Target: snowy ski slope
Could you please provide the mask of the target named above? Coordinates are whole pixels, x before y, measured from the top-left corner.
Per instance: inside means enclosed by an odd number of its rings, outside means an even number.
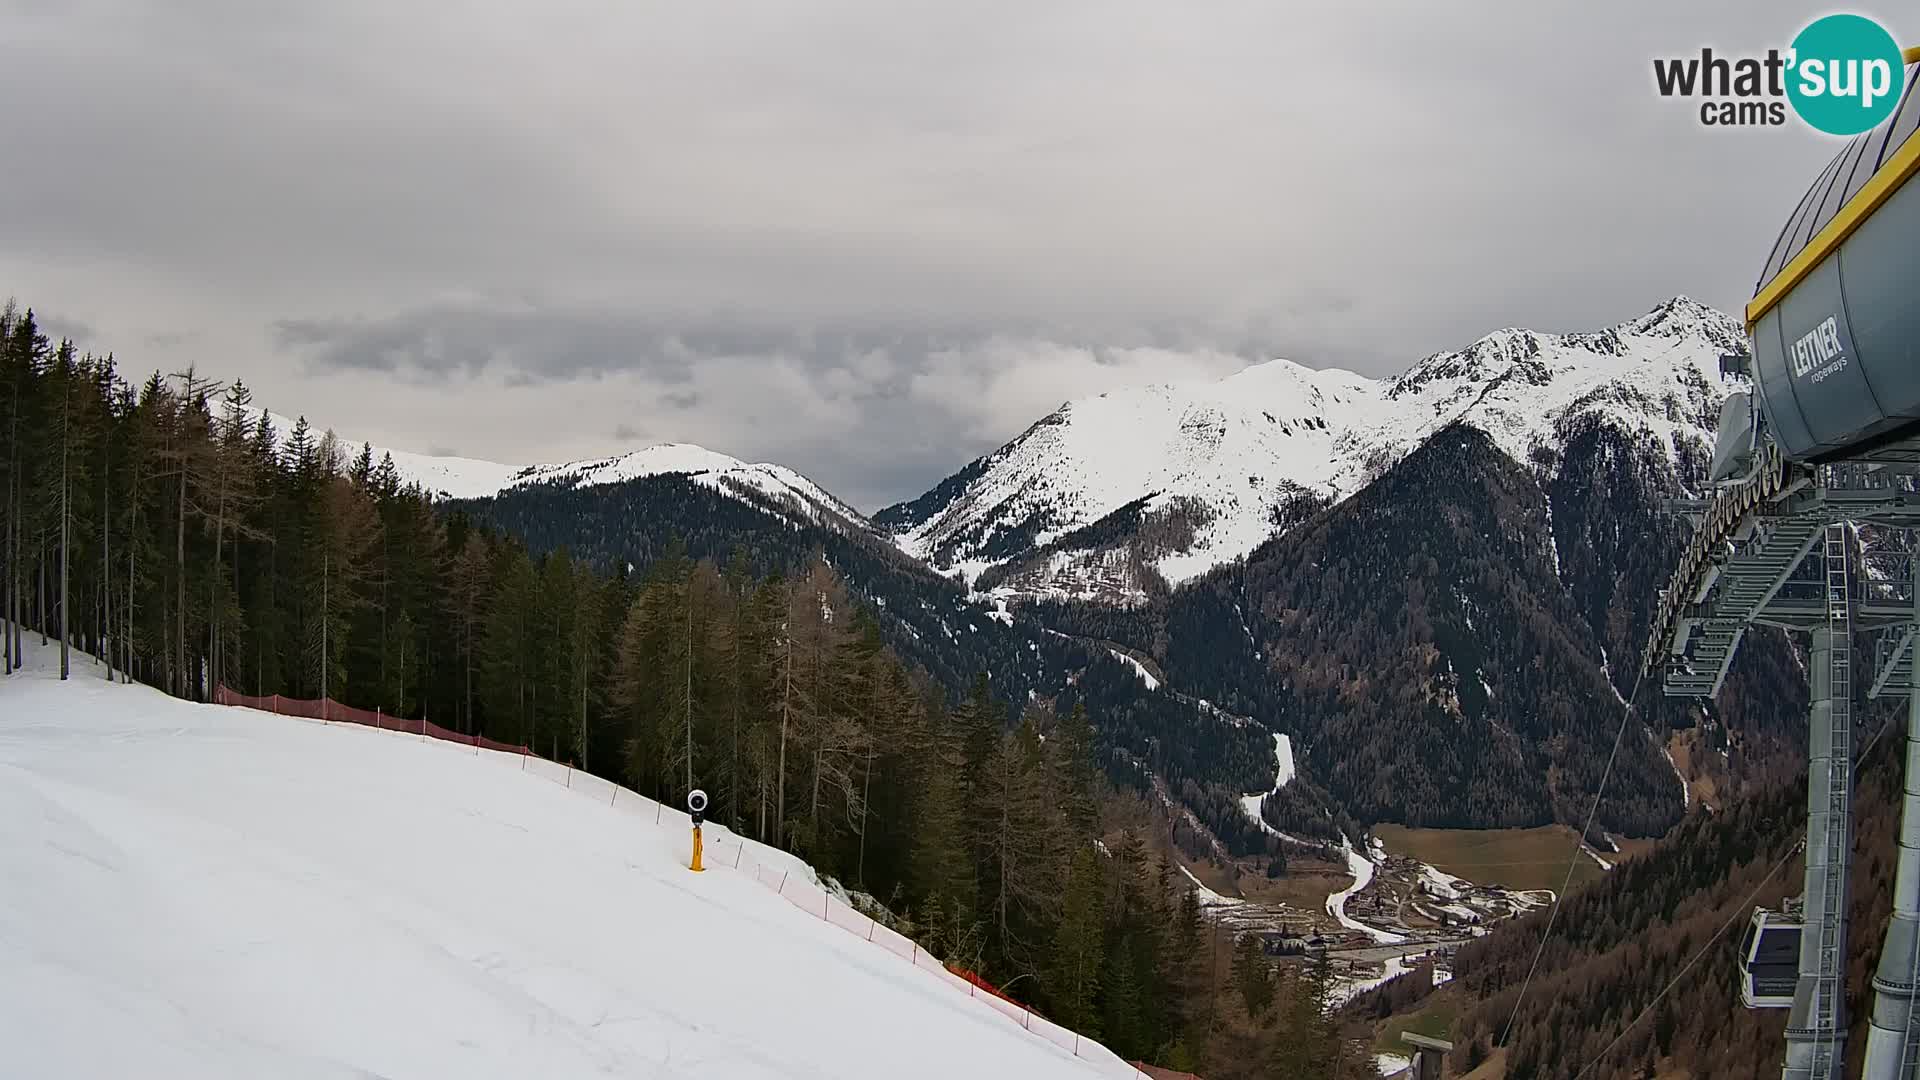
[[[1085,1077],[1132,1074],[1110,1055],[1077,1058],[928,972],[798,908],[730,867],[690,874],[685,830],[655,826],[653,804],[632,798],[624,806],[522,770],[522,759],[394,733],[175,701],[147,688],[108,685],[90,660],[77,656],[73,682],[53,680],[54,650],[39,649],[30,672],[0,683],[0,1075],[28,1077],[630,1077],[701,1078]],[[790,857],[752,844],[748,854],[772,865]],[[710,829],[709,848],[733,849],[725,830]]]

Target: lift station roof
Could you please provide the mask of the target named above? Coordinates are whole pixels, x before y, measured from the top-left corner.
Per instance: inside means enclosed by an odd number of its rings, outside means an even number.
[[[1909,182],[1920,169],[1920,72],[1909,69],[1904,101],[1884,125],[1851,139],[1817,178],[1780,231],[1746,314],[1754,345],[1754,379],[1774,438],[1791,460],[1838,459],[1920,427],[1920,183]],[[1907,54],[1910,63],[1920,60],[1918,49]]]

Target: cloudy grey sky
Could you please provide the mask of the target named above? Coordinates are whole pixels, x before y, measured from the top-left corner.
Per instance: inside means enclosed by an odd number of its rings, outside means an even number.
[[[1800,128],[1707,131],[1689,106],[1653,94],[1651,57],[1783,45],[1822,7],[1780,2],[1386,3],[825,0],[696,4],[630,0],[329,0],[0,0],[0,295],[11,293],[137,373],[194,363],[218,378],[245,377],[261,403],[385,445],[520,462],[572,459],[669,439],[794,466],[867,509],[912,495],[1067,399],[1132,383],[1219,375],[1272,355],[1380,375],[1504,325],[1575,330],[1613,324],[1681,291],[1731,310],[1748,297],[1767,245],[1834,143]],[[1859,9],[1920,42],[1920,20],[1884,5]]]

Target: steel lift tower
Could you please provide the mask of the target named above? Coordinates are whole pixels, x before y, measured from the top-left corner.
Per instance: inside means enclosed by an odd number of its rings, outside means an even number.
[[[1847,914],[1855,728],[1852,708],[1864,675],[1872,696],[1904,694],[1910,699],[1903,807],[1893,911],[1876,975],[1862,1080],[1920,1080],[1920,695],[1914,679],[1916,637],[1920,635],[1920,575],[1910,570],[1896,579],[1860,574],[1862,533],[1920,535],[1920,182],[1910,182],[1920,170],[1920,72],[1909,69],[1905,101],[1889,122],[1850,141],[1815,181],[1781,231],[1746,313],[1751,353],[1722,358],[1723,370],[1750,376],[1752,389],[1725,400],[1711,472],[1712,498],[1682,506],[1698,526],[1657,606],[1643,677],[1658,675],[1670,696],[1709,698],[1718,693],[1747,626],[1758,623],[1810,634],[1811,692],[1804,889],[1800,914],[1757,912],[1745,943],[1747,1005],[1790,1008],[1784,1080],[1838,1080],[1845,1075]],[[1854,646],[1861,633],[1877,634],[1870,672],[1863,672]]]

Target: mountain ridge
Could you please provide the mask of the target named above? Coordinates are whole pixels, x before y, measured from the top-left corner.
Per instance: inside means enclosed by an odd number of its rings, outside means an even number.
[[[818,524],[863,531],[873,529],[866,516],[797,471],[774,463],[752,463],[691,443],[657,443],[597,458],[519,466],[453,455],[428,454],[339,440],[350,456],[359,447],[367,448],[376,462],[389,456],[402,483],[414,483],[442,500],[482,499],[539,485],[587,489],[657,476],[684,476],[714,490]],[[298,421],[266,410],[282,442]],[[263,412],[254,411],[255,423]]]
[[[1487,432],[1501,450],[1522,464],[1554,444],[1558,421],[1589,411],[1657,434],[1676,457],[1705,449],[1720,399],[1734,385],[1717,371],[1720,354],[1745,350],[1743,329],[1733,317],[1680,295],[1600,331],[1557,334],[1506,327],[1459,349],[1428,354],[1397,376],[1375,380],[1336,368],[1316,369],[1283,358],[1255,364],[1217,381],[1139,386],[1067,402],[1000,448],[971,462],[920,497],[873,514],[905,550],[1002,598],[1138,601],[1246,555],[1312,505],[1344,501],[1447,425],[1462,421]],[[1059,540],[1141,500],[1138,527],[1099,545],[1061,551]],[[1022,559],[1029,551],[1051,548],[1044,563]],[[1123,562],[1134,564],[1117,586],[1113,568]]]
[[[1068,404],[913,500],[864,518],[797,473],[680,445],[515,472],[490,495],[453,505],[546,551],[562,547],[598,565],[643,564],[682,541],[690,554],[720,560],[741,548],[757,572],[777,572],[825,557],[876,610],[887,640],[954,694],[983,670],[1006,699],[1086,700],[1119,755],[1115,764],[1164,778],[1232,850],[1257,850],[1264,839],[1239,803],[1270,765],[1272,735],[1292,737],[1307,789],[1326,791],[1330,809],[1362,818],[1465,827],[1567,820],[1591,791],[1591,747],[1572,718],[1610,712],[1641,645],[1644,599],[1675,526],[1658,511],[1664,500],[1700,486],[1717,413],[1718,356],[1743,340],[1732,318],[1680,296],[1601,332],[1557,335],[1510,328],[1424,358],[1391,380],[1273,360],[1188,392],[1169,384],[1127,388]],[[1658,736],[1644,754],[1638,744],[1603,824],[1637,834],[1660,831],[1687,810]],[[1418,501],[1431,512],[1476,522],[1480,538],[1431,536],[1433,521],[1354,498],[1430,447],[1442,464],[1418,466]],[[1519,604],[1453,567],[1507,565],[1520,542],[1539,603]],[[1484,659],[1513,668],[1531,641],[1553,641],[1556,679],[1480,677]],[[1791,740],[1790,719],[1735,679],[1769,748]],[[1445,733],[1464,724],[1496,733],[1487,753],[1450,758]],[[1372,548],[1421,559],[1421,576],[1401,566],[1328,567]],[[1161,668],[1165,685],[1146,686],[1102,644],[1117,643]],[[1562,783],[1499,787],[1496,774],[1550,766]],[[1378,724],[1397,716],[1398,758],[1367,757]],[[1683,707],[1652,707],[1652,729],[1693,726]],[[1205,698],[1241,720],[1194,731]],[[1401,781],[1384,790],[1348,766],[1366,760]],[[1328,638],[1310,625],[1366,627],[1366,638]],[[1420,761],[1439,762],[1444,783],[1413,784]],[[1113,462],[1125,468],[1077,474],[1060,461]],[[1304,830],[1298,806],[1272,824]],[[1455,446],[1434,448],[1446,431],[1471,432]],[[1535,726],[1524,719],[1551,704],[1552,719]],[[1420,610],[1412,637],[1393,625]],[[1178,438],[1175,455],[1144,428]]]

